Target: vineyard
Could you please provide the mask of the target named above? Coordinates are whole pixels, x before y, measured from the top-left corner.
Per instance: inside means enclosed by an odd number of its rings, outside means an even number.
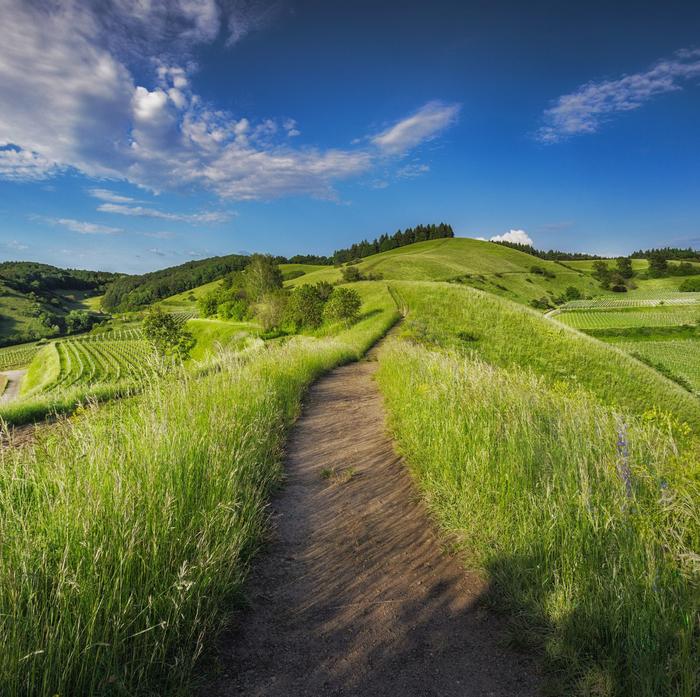
[[[141,378],[152,372],[151,362],[152,354],[148,343],[137,335],[138,330],[117,330],[119,331],[87,336],[78,339],[53,343],[45,347],[35,360],[44,365],[51,364],[55,368],[46,377],[33,388],[32,392],[40,391],[44,393],[59,390],[64,390],[77,385],[85,386],[100,383],[116,383]]]
[[[26,345],[12,346],[0,349],[0,370],[7,370],[22,367],[29,364],[41,347],[36,344],[24,344]]]
[[[653,364],[663,366],[675,375],[685,380],[696,392],[700,395],[700,340],[683,340],[651,341],[623,342],[618,345],[628,351],[645,359]]]
[[[700,318],[700,303],[689,305],[659,306],[652,308],[632,308],[613,310],[572,310],[557,315],[557,320],[577,329],[586,330],[617,328],[659,327],[680,326],[686,324],[696,324]]]
[[[584,300],[577,300],[571,301],[561,306],[561,310],[567,310],[633,308],[654,307],[668,305],[692,305],[700,302],[700,293],[692,292],[660,291],[637,291],[632,296],[618,297],[603,297]]]

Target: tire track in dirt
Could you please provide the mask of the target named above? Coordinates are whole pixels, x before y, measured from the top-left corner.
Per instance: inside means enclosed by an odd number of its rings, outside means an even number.
[[[478,575],[467,573],[457,560],[445,553],[407,472],[386,431],[382,399],[373,378],[377,363],[362,361],[336,369],[312,386],[287,448],[285,487],[273,502],[272,542],[257,560],[247,586],[249,607],[238,614],[233,628],[225,633],[217,646],[215,676],[207,675],[200,695],[223,697],[233,695],[284,697],[340,695],[375,696],[528,696],[537,694],[538,677],[530,659],[504,648],[502,624],[477,603],[486,587]]]

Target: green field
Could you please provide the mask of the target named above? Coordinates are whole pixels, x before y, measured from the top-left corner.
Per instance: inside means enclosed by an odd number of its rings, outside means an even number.
[[[700,395],[700,339],[673,340],[661,341],[623,341],[615,344],[627,351],[667,370],[673,375],[681,378],[688,384],[690,388]]]
[[[612,328],[661,327],[680,326],[686,324],[696,324],[700,319],[700,303],[689,305],[677,305],[634,308],[566,311],[556,315],[557,320],[572,327],[582,330]]]
[[[0,370],[5,370],[24,367],[30,363],[37,352],[42,347],[38,344],[34,343],[0,348]]]

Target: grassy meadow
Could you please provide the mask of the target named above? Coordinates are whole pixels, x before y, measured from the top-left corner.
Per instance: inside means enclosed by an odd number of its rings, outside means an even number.
[[[379,382],[386,398],[392,432],[437,522],[460,547],[470,567],[484,569],[490,582],[489,600],[509,611],[514,645],[540,648],[556,676],[549,684],[550,694],[666,696],[697,694],[699,661],[697,628],[700,468],[699,446],[700,402],[678,386],[622,352],[506,302],[470,289],[409,283],[392,285],[407,315],[402,334],[380,352]]]
[[[0,450],[0,528],[4,540],[0,552],[0,682],[7,697],[34,695],[105,695],[172,694],[222,623],[225,612],[246,575],[249,559],[259,543],[265,524],[267,495],[280,479],[280,461],[286,430],[297,414],[304,389],[325,370],[358,357],[395,323],[398,313],[385,287],[366,285],[364,314],[356,324],[325,338],[299,337],[242,354],[220,353],[210,371],[195,378],[187,373],[149,383],[141,395],[82,415],[44,436],[36,446]]]

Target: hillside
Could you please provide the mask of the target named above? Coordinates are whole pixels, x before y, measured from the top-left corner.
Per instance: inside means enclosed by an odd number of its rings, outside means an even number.
[[[2,262],[0,266],[0,345],[5,345],[30,341],[41,338],[60,335],[71,331],[72,326],[66,326],[66,316],[72,311],[95,311],[89,301],[102,293],[109,284],[122,275],[113,273],[59,268],[49,265],[31,262]]]
[[[244,268],[248,260],[247,256],[239,254],[218,257],[213,257],[183,264],[136,276],[127,276],[117,280],[108,287],[101,304],[105,310],[122,312],[138,309],[163,299],[194,288],[222,277],[228,273]]]

